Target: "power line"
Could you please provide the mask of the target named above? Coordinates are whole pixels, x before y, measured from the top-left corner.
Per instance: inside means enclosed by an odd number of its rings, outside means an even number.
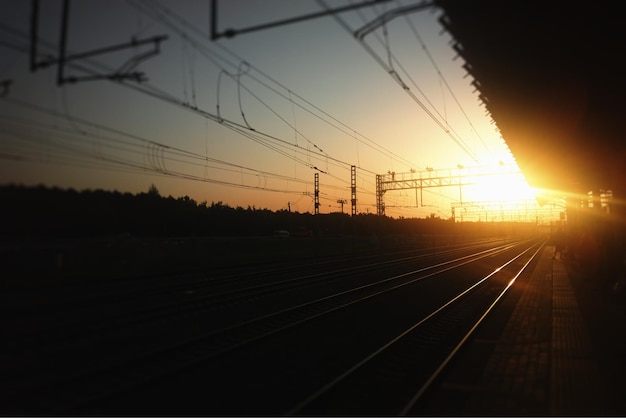
[[[334,159],[319,148],[320,152],[310,151],[298,146],[275,135],[251,129],[247,123],[243,124],[227,120],[220,120],[220,115],[216,115],[199,108],[194,99],[191,103],[185,98],[181,100],[175,96],[149,84],[136,85],[124,82],[120,80],[114,80],[119,84],[123,85],[162,101],[175,105],[198,114],[207,121],[211,120],[241,135],[245,136],[262,145],[284,156],[286,148],[296,151],[288,156],[293,160],[308,167],[312,170],[325,171],[325,167],[316,162],[310,163],[300,158],[293,158],[306,153],[314,157],[316,161],[330,163],[332,167],[346,168],[349,164],[339,159]],[[190,166],[196,165],[206,167],[207,154],[195,154],[191,160],[199,162],[197,164],[177,157],[180,151],[183,155],[187,155],[185,150],[175,151],[171,147],[148,140],[146,144],[148,161],[144,165],[138,164],[131,169],[144,170],[158,174],[197,180],[201,176],[194,176],[179,170],[174,170],[165,164],[165,161],[175,163],[184,162]],[[357,131],[347,132],[341,127],[352,129],[300,97],[294,94],[300,102],[290,99],[289,102],[302,108],[334,127],[347,134],[354,140],[353,134]],[[377,151],[387,155],[395,155],[372,141],[364,142],[359,137],[358,141],[366,144]],[[102,66],[88,61],[80,64],[74,63],[79,71],[98,73],[87,66]],[[141,150],[122,148],[110,147],[116,151],[126,152],[129,156],[141,154]],[[128,164],[130,170],[132,163],[125,159],[111,161],[108,155],[102,161],[124,164]],[[312,183],[295,177],[286,177],[284,181],[300,181],[305,184]],[[328,171],[328,176],[347,184],[346,180]],[[363,181],[359,181],[359,189],[364,184],[371,184],[371,179],[364,177]],[[251,95],[265,106],[265,101],[248,89]],[[75,133],[70,132],[61,134],[71,136],[75,139],[82,138]],[[67,113],[61,116],[70,121],[75,121],[75,118]],[[364,189],[363,195],[374,195],[373,191]],[[292,124],[288,123],[285,118],[284,123],[300,134]],[[258,176],[263,176],[259,171],[245,166],[245,169],[255,170]],[[91,158],[98,158],[96,152],[87,155]],[[368,172],[365,168],[359,167],[359,177],[362,172]],[[284,97],[283,93],[272,87],[273,90],[279,93]],[[195,41],[188,44],[195,48]],[[309,103],[309,109],[301,103]],[[290,95],[294,92],[285,88]],[[338,123],[329,122],[329,118]],[[283,118],[276,111],[276,116]],[[241,87],[247,89],[242,82]],[[318,111],[310,111],[311,107]],[[58,139],[59,135],[51,138]],[[327,117],[320,116],[320,112]],[[142,153],[146,155],[145,149]],[[11,157],[15,155],[6,154]],[[205,179],[209,181],[214,179]],[[410,165],[411,163],[405,160]]]
[[[11,136],[26,138],[25,128],[38,130],[42,132],[47,132],[47,138],[54,134],[57,141],[77,138],[71,143],[80,145],[80,148],[64,146],[58,147],[79,155],[87,156],[98,159],[103,156],[84,152],[86,141],[89,137],[104,140],[113,145],[108,146],[114,150],[123,152],[127,154],[144,155],[144,147],[148,148],[150,163],[145,167],[154,171],[168,172],[162,162],[166,160],[202,167],[208,162],[219,164],[223,166],[239,170],[245,170],[255,175],[269,176],[278,179],[307,184],[311,182],[283,175],[255,169],[205,156],[179,148],[165,145],[136,135],[130,134],[86,120],[68,115],[63,115],[73,122],[110,132],[125,137],[134,142],[81,131],[82,132],[67,131],[55,125],[49,125],[34,121],[0,116],[0,120],[4,118],[4,133]],[[7,98],[6,101],[26,108],[58,117],[63,116],[57,112],[15,99]],[[123,164],[128,164],[128,160],[108,157],[108,161]],[[230,169],[218,166],[210,166],[226,172]],[[19,131],[11,130],[10,125],[19,126]],[[167,158],[163,155],[157,156],[157,152],[167,152]],[[174,157],[183,157],[183,160]]]
[[[121,80],[112,80],[121,84],[165,101],[202,114],[205,117],[229,127],[233,130],[241,134],[246,131],[249,138],[257,138],[264,137],[271,140],[280,142],[287,146],[294,146],[290,142],[282,140],[277,137],[257,131],[250,133],[249,125],[245,127],[248,131],[245,130],[243,126],[232,121],[227,121],[222,118],[197,108],[190,107],[185,101],[181,101],[173,96],[146,83],[140,85],[128,84]],[[315,166],[307,163],[302,160],[296,160],[300,163],[312,168],[318,169]],[[338,162],[349,168],[350,163],[339,161],[341,160],[333,159],[334,161]],[[270,146],[264,141],[256,141],[276,151],[278,150]],[[323,158],[329,158],[328,154],[323,154]],[[292,158],[292,157],[279,151],[283,155]],[[317,148],[321,150],[318,146]]]
[[[208,55],[214,53],[189,37],[186,32],[179,29],[172,23],[164,19],[163,15],[174,16],[188,29],[193,29],[193,27],[187,23],[181,18],[172,13],[170,10],[159,5],[162,9],[158,11],[156,18],[173,30],[186,40],[204,56],[215,64],[221,70],[220,75],[225,74],[234,79],[237,83],[238,89],[243,88],[256,99],[284,122],[293,129],[296,129],[257,95],[255,94],[238,79],[240,75],[233,75]],[[323,151],[321,147],[311,141],[301,132],[298,133],[302,136],[317,149],[327,158],[331,158],[328,154]],[[258,130],[252,128],[244,117],[245,128],[256,131]],[[237,67],[238,69],[237,74],[240,74],[239,70],[241,63],[245,63],[247,67],[251,65],[242,60]],[[223,123],[224,121],[222,117],[218,113],[217,118],[218,122]],[[336,159],[333,160],[349,166],[352,164]],[[276,139],[276,137],[269,135],[264,136]],[[145,11],[146,9],[139,6],[139,9]],[[280,140],[283,142],[294,145],[286,141]],[[243,125],[237,124],[239,128]],[[236,124],[231,121],[231,125]],[[135,1],[131,3],[137,4]]]
[[[268,84],[248,73],[246,75],[266,88],[318,118],[331,126],[352,137],[357,131],[337,119],[320,108],[285,86],[219,43],[214,44],[233,57],[239,62],[245,62],[249,69],[253,70],[288,93],[286,94],[280,92]],[[152,0],[150,1],[157,12],[158,18],[172,29],[177,31],[179,35],[184,36],[189,40],[187,31],[179,30],[173,23],[162,20],[164,14],[175,20],[186,29],[203,37],[208,35],[156,1]],[[370,139],[360,134],[358,134],[368,142],[360,141],[375,150],[382,153],[393,156],[399,160],[405,162],[408,167],[415,167],[415,164],[396,154]],[[205,46],[194,41],[193,46],[212,55],[229,64],[231,67],[236,68],[238,65],[229,61],[210,50]],[[318,114],[296,102],[295,103],[290,95],[297,98],[323,115],[331,119],[349,130],[346,131],[334,124],[323,118]],[[148,11],[137,4],[137,1],[146,3],[146,0],[135,0],[131,2],[144,11]],[[218,62],[205,55],[206,58],[210,60],[216,65],[228,73]]]
[[[357,40],[362,46],[374,59],[401,87],[422,109],[462,150],[476,162],[478,162],[478,160],[471,150],[464,144],[461,138],[457,138],[449,128],[436,117],[430,110],[410,89],[395,70],[395,69],[378,56],[374,50],[361,38],[357,38]],[[355,32],[346,22],[337,15],[333,15],[336,21],[349,33],[354,34]],[[319,4],[328,9],[328,7],[324,1],[325,0],[317,0]]]
[[[436,71],[439,77],[443,82],[463,115],[469,124],[471,128],[475,133],[486,150],[492,155],[491,149],[486,145],[482,137],[478,132],[456,96],[453,90],[447,81],[441,70],[434,59],[428,48],[419,34],[415,26],[408,16],[404,16],[409,27],[420,44],[423,50]]]

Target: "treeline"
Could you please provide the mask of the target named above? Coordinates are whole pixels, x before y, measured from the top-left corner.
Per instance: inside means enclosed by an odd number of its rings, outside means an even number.
[[[318,214],[291,212],[286,210],[272,211],[267,209],[231,207],[221,202],[197,202],[187,196],[178,198],[161,196],[154,185],[148,191],[136,194],[99,190],[76,191],[72,189],[49,188],[44,186],[32,187],[10,185],[0,187],[0,215],[2,219],[1,235],[8,236],[78,237],[126,234],[147,237],[214,236],[258,236],[271,235],[274,230],[286,230],[296,234],[303,231],[316,235],[332,236],[349,235],[407,233],[444,233],[451,223],[435,217],[424,219],[393,219],[370,214],[360,214],[353,217],[344,213]]]

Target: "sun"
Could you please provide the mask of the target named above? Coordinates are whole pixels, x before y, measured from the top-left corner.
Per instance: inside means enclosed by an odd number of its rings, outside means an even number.
[[[486,199],[504,202],[515,200],[535,199],[535,190],[529,186],[522,173],[517,173],[509,173],[501,174],[485,177],[479,184],[479,193]]]
[[[467,192],[465,199],[470,199],[474,201],[495,204],[507,205],[510,204],[536,200],[536,191],[528,185],[522,173],[518,171],[508,171],[502,170],[502,172],[476,177],[471,185],[467,186]]]
[[[503,169],[464,178],[467,182],[463,184],[462,197],[455,212],[455,217],[461,221],[497,222],[516,221],[531,222],[536,220],[538,214],[535,190],[528,185],[522,173],[517,170],[508,171]]]

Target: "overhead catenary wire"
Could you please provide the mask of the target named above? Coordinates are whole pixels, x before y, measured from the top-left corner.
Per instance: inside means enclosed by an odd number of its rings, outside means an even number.
[[[162,9],[157,12],[158,18],[163,19],[164,14],[167,14],[171,16],[173,15],[170,10],[165,9],[165,11]],[[188,33],[189,27],[190,26],[185,26],[184,30],[182,29],[179,31],[186,33],[184,34]],[[215,59],[214,54],[206,57],[212,60],[214,60]],[[360,170],[359,171],[359,176],[361,176],[361,172],[364,171],[363,167],[359,166]],[[370,184],[373,189],[375,186],[373,182],[365,182],[369,184]],[[353,133],[349,133],[349,134],[351,138],[353,137]],[[315,169],[319,169],[320,168],[316,166],[312,167]],[[412,167],[416,166],[413,164],[411,164]],[[168,26],[172,29],[172,25]],[[155,4],[155,1],[150,3]],[[239,82],[237,86],[240,86]],[[302,106],[299,103],[298,106]],[[373,191],[371,194],[374,195]],[[230,65],[236,65],[234,64],[230,63],[232,64]],[[309,111],[310,112],[311,111],[307,109],[307,111]],[[281,95],[284,97],[284,94]],[[367,170],[365,169],[365,171],[369,171]],[[346,134],[348,134],[347,131]],[[290,91],[292,90],[287,90]],[[374,174],[376,173],[371,173]]]
[[[405,21],[420,44],[424,52],[435,69],[440,79],[444,84],[463,115],[487,152],[493,156],[492,150],[487,146],[484,140],[467,114],[464,109],[440,68],[423,40],[414,24],[408,16],[405,16]]]
[[[241,100],[241,89],[252,95],[266,107],[272,109],[240,81],[241,77],[247,74],[251,66],[246,60],[241,59],[236,63],[230,61],[218,56],[204,45],[198,41],[191,39],[185,30],[179,28],[172,22],[166,19],[164,15],[171,16],[177,16],[166,8],[158,9],[155,14],[153,9],[139,5],[137,1],[128,1],[140,10],[145,12],[165,25],[171,30],[175,31],[179,36],[184,37],[189,44],[196,49],[207,59],[220,69],[218,77],[218,109],[219,107],[219,91],[221,75],[226,75],[232,78],[236,82],[237,90],[237,98],[241,115],[245,124],[248,129],[253,129],[246,118]],[[194,29],[194,27],[188,24],[180,18],[177,18],[185,25],[185,29]],[[316,149],[323,150],[318,145],[307,139]],[[234,73],[223,66],[225,64],[235,69]],[[289,125],[283,117],[281,120]],[[279,115],[276,111],[271,111],[276,115]],[[155,1],[151,3],[157,4]],[[220,63],[222,60],[224,64]]]
[[[220,43],[213,44],[234,58],[236,62],[246,62],[250,69],[257,73],[286,92],[287,94],[280,92],[265,82],[249,73],[245,75],[286,100],[287,100],[352,138],[357,131],[347,125],[285,86]],[[132,4],[149,13],[150,7],[154,8],[152,14],[156,13],[159,18],[162,19],[167,16],[177,21],[184,29],[179,29],[172,23],[168,21],[168,27],[181,33],[193,32],[206,39],[208,35],[169,9],[163,6],[157,0],[129,0]],[[359,134],[359,136],[365,140],[358,140],[371,148],[386,155],[390,155],[399,160],[404,162],[408,167],[417,167],[415,163],[407,160],[403,157],[396,154],[377,143],[371,139]],[[221,65],[216,60],[218,59],[235,68],[237,64],[217,54],[210,50],[211,57],[206,56],[216,65]],[[324,116],[341,125],[340,127],[323,118],[318,114],[314,112],[297,102],[293,102],[293,96]],[[205,45],[198,42],[194,44],[203,51],[209,52],[209,49]],[[150,3],[150,6],[141,6],[137,2]]]
[[[165,168],[162,158],[158,158],[154,159],[154,157],[152,163],[152,168],[156,170],[157,171],[166,173],[171,174],[177,174],[177,173],[168,173],[168,172]],[[154,146],[157,151],[155,151],[155,156],[159,150],[163,151],[163,147],[158,146]],[[71,117],[67,114],[67,110],[64,116],[65,119],[71,120]],[[158,94],[160,93],[156,93],[154,89],[152,89],[151,94]],[[174,98],[170,96],[165,99],[172,100]],[[116,161],[124,164],[128,164],[127,162],[121,161]],[[188,176],[181,175],[183,176],[181,177],[187,177],[192,178],[194,177]],[[161,99],[165,98],[161,95]],[[9,158],[13,158],[12,154]],[[84,132],[80,133],[84,134]],[[180,173],[178,173],[178,175],[180,175]]]
[[[119,135],[134,141],[130,142],[121,139],[109,137],[100,134],[88,133],[83,130],[79,132],[74,130],[67,131],[56,125],[49,125],[30,120],[21,120],[14,117],[9,118],[0,116],[3,121],[4,130],[7,135],[11,132],[10,125],[20,125],[20,130],[12,133],[14,137],[18,136],[25,137],[24,128],[37,129],[56,135],[57,142],[62,139],[66,140],[76,136],[75,144],[81,144],[80,148],[69,148],[65,146],[58,147],[77,154],[92,157],[98,160],[98,155],[86,154],[84,150],[86,138],[95,137],[106,140],[114,145],[113,150],[123,151],[128,155],[134,154],[142,155],[144,147],[148,147],[149,159],[148,169],[166,173],[165,160],[199,166],[203,167],[206,161],[217,163],[223,166],[232,167],[239,169],[244,169],[256,175],[261,174],[281,180],[288,180],[295,183],[300,182],[308,185],[311,180],[304,180],[266,171],[259,170],[208,157],[182,149],[165,145],[136,135],[130,134],[69,115],[62,115],[71,119],[74,124],[81,124]],[[14,99],[4,99],[15,104],[55,116],[62,116],[57,112]],[[128,164],[128,160],[108,158],[110,162],[118,162],[122,164]],[[213,169],[228,170],[223,167],[212,165]],[[185,160],[176,159],[172,156],[184,156]],[[164,151],[168,154],[168,158],[164,158]]]
[[[147,171],[157,174],[241,188],[258,189],[269,191],[280,191],[284,193],[301,193],[296,190],[280,189],[276,187],[267,187],[266,180],[263,186],[255,186],[204,177],[166,168],[166,161],[202,167],[202,162],[189,161],[188,157],[199,161],[202,156],[134,136],[133,139],[138,140],[144,144],[129,143],[123,140],[93,134],[79,133],[74,130],[67,131],[57,126],[10,118],[11,124],[16,125],[35,127],[41,134],[27,134],[23,129],[15,132],[5,125],[4,133],[0,136],[6,139],[1,147],[6,152],[0,153],[0,158],[6,158],[27,161],[41,161],[47,163],[59,163],[70,166],[89,168],[94,168],[93,160],[100,169],[146,174]],[[86,139],[93,136],[122,145],[113,149],[125,151],[123,155],[142,154],[142,145],[149,149],[149,160],[147,165],[132,160],[86,150]],[[253,176],[267,178],[309,185],[310,181],[299,179],[228,163],[214,159],[210,160],[235,168],[229,169],[221,166],[209,165],[214,169],[223,171],[240,172]],[[42,137],[48,138],[58,132],[55,142],[47,147],[45,156],[28,145],[40,142]],[[106,130],[113,130],[84,120],[76,120],[75,123],[84,123]],[[11,147],[10,139],[18,138],[17,147]],[[332,185],[323,185],[328,190],[336,187]],[[173,158],[177,155],[187,159]]]
[[[165,14],[176,19],[182,23],[185,29],[178,29],[180,33],[184,33],[187,37],[189,31],[193,31],[201,33],[198,29],[190,25],[182,19],[177,16],[168,9],[167,9],[162,6],[156,13],[161,20]],[[355,131],[350,129],[347,125],[342,123],[317,107],[312,105],[315,109],[330,117],[344,126],[351,131],[346,130],[339,127],[345,134],[350,136],[350,138],[354,138],[354,133]],[[277,82],[270,77],[263,73],[265,77],[283,88],[290,94],[294,94],[292,90],[288,89]],[[360,184],[367,184],[374,189],[376,184],[371,180],[367,179],[367,180],[360,182]],[[226,50],[230,54],[236,57],[239,62],[246,60],[244,60],[225,48],[221,48]],[[216,58],[215,54],[211,52],[211,56],[206,57],[210,59],[217,65],[221,65],[214,61]],[[276,89],[259,80],[260,83],[270,89],[276,92]],[[281,97],[285,98],[293,103],[293,99],[289,97],[285,96],[285,94],[278,92],[281,96]],[[359,173],[362,171],[368,172],[369,170],[359,165]],[[302,106],[299,102],[295,104],[304,109],[308,112],[312,112],[310,110]],[[417,165],[411,162],[407,162],[408,167],[412,168]],[[194,44],[201,48],[201,51],[206,51],[206,48],[198,44]],[[306,103],[311,103],[296,95]],[[152,5],[156,5],[158,2],[151,1]],[[376,175],[377,173],[370,171],[370,174]],[[175,29],[177,28],[172,28],[171,24],[169,24],[170,29]],[[254,78],[249,74],[247,74],[247,77]],[[231,62],[230,65],[235,66],[236,64]],[[369,192],[373,195],[375,195],[374,191]],[[365,143],[371,147],[373,146],[369,143]],[[314,113],[316,117],[320,117],[319,115]],[[322,118],[325,122],[329,123],[327,120]],[[331,123],[331,125],[337,128],[337,126]],[[238,81],[238,87],[241,85]],[[315,169],[319,169],[319,167],[314,167]],[[254,69],[258,72],[261,70]],[[381,147],[374,143],[376,145],[380,148]],[[374,149],[378,149],[375,146]],[[228,73],[224,70],[227,75]],[[224,59],[220,57],[219,59]],[[318,146],[314,144],[316,147]]]
[[[267,105],[250,90],[247,87],[243,86],[240,80],[237,80],[238,88],[243,87],[250,94],[254,96],[264,105]],[[240,134],[244,135],[244,131],[240,129],[242,125],[234,123],[232,121],[228,124],[232,129],[236,129]],[[304,163],[311,168],[324,173],[324,170],[322,170],[317,166],[312,164],[308,164]],[[307,138],[301,133],[300,133],[304,138],[316,148],[322,152],[322,149]],[[328,156],[328,154],[324,154],[326,159],[330,159],[336,162],[340,162],[338,159]],[[245,135],[250,138],[258,138],[254,134],[250,134],[250,132],[246,132]],[[225,74],[231,76],[231,74],[222,67],[222,72],[220,74]],[[246,120],[246,127],[251,131],[257,132],[255,128],[253,131]],[[201,48],[199,44],[189,41],[194,45],[200,48],[201,52],[205,50]],[[224,123],[224,119],[218,114],[218,119],[220,123]],[[342,162],[341,163],[347,167],[350,167],[350,163]],[[285,119],[281,117],[281,120],[288,125],[291,126]],[[180,33],[187,37],[187,33],[181,30]],[[336,176],[334,177],[342,181],[347,181],[344,179]],[[278,138],[269,135],[272,139],[276,140]],[[158,16],[162,16],[162,13],[158,13]],[[263,137],[268,137],[266,133]],[[170,29],[176,29],[172,28],[170,25]],[[363,172],[363,167],[360,167],[362,170]],[[271,148],[275,150],[277,148]],[[373,171],[371,174],[375,174]],[[325,172],[329,175],[330,173]],[[214,62],[214,59],[211,60]],[[277,113],[273,112],[277,115]],[[286,156],[288,155],[282,154]],[[230,63],[233,65],[235,64]],[[198,110],[200,109],[195,109]],[[283,142],[285,141],[280,141]]]
[[[163,100],[172,104],[176,104],[188,110],[194,110],[204,115],[209,119],[222,123],[225,121],[221,118],[217,118],[210,113],[196,108],[190,107],[188,103],[184,100],[180,100],[170,94],[156,88],[148,83],[142,83],[141,85],[126,83],[122,80],[112,80],[121,84],[150,95],[159,99]],[[261,132],[255,132],[260,136],[269,138],[275,141],[279,141],[287,145],[292,145],[287,141],[281,140],[277,137],[265,134]],[[231,121],[230,121],[227,125],[233,130],[237,129],[239,133],[244,132],[240,129],[244,126]],[[300,160],[300,162],[312,168],[316,168],[315,166]],[[349,163],[343,163],[344,166],[349,166]],[[328,156],[324,154],[324,158],[328,158]],[[84,68],[80,68],[81,70],[85,70]],[[340,162],[340,159],[335,161]]]
[[[172,15],[172,13],[166,9],[166,11],[161,10],[156,14],[161,18],[162,18],[164,14]],[[368,172],[369,170],[362,168],[364,167],[358,167],[362,170],[359,171],[363,171]],[[320,171],[322,171],[316,166],[310,167]],[[193,44],[199,47],[201,46],[193,42]],[[225,71],[224,74],[230,75],[228,72],[224,70]],[[313,144],[315,147],[321,150],[317,145]],[[181,30],[181,33],[188,33]],[[247,91],[252,94],[254,94],[249,90]],[[170,26],[169,25],[170,29],[175,29]],[[373,174],[375,174],[377,173],[371,172],[369,173]],[[209,59],[213,60],[216,58],[211,58]],[[205,50],[201,48],[200,50],[203,51]],[[239,130],[240,133],[244,132],[240,130]],[[231,63],[231,65],[236,65],[233,63]],[[184,28],[187,29],[189,29],[189,27]],[[221,120],[221,114],[220,116],[220,122]],[[337,161],[337,159],[333,159],[336,161]],[[240,83],[237,84],[240,85]],[[261,100],[260,100],[261,102],[263,101]],[[156,2],[151,2],[154,3]],[[241,127],[240,125],[239,128]]]
[[[184,179],[216,184],[238,188],[253,189],[291,194],[298,194],[302,192],[295,190],[289,190],[282,188],[277,188],[261,187],[243,184],[212,178],[208,178],[174,170],[166,170],[158,163],[146,166],[136,162],[100,155],[95,156],[87,153],[81,153],[57,143],[55,147],[64,152],[56,155],[53,151],[43,155],[28,154],[24,155],[22,147],[20,155],[0,153],[0,157],[6,156],[11,159],[17,159],[25,161],[36,161],[47,163],[61,164],[93,169],[94,167],[93,161],[88,162],[85,158],[76,159],[72,155],[77,154],[81,157],[90,157],[101,163],[98,167],[102,169],[126,172],[132,172],[136,174],[151,174],[162,175]],[[19,134],[19,139],[26,139],[27,137],[23,132]],[[111,163],[115,165],[114,167],[107,165],[102,165],[102,163]],[[296,179],[289,179],[290,181],[297,182]],[[70,155],[66,151],[71,151]],[[253,175],[258,176],[258,173]]]
[[[206,123],[210,121],[219,123],[236,133],[245,136],[275,152],[290,158],[298,164],[303,164],[310,169],[325,172],[347,186],[347,178],[332,173],[333,167],[348,169],[351,165],[343,159],[332,159],[321,147],[312,146],[322,152],[313,154],[315,159],[310,161],[302,159],[305,154],[309,158],[311,150],[300,145],[297,140],[286,140],[279,135],[273,135],[268,132],[257,131],[246,119],[243,124],[233,121],[219,122],[220,115],[214,115],[200,108],[194,97],[196,89],[191,85],[192,101],[187,93],[183,94],[183,100],[148,83],[141,85],[134,85],[130,82],[115,81],[119,84],[126,86],[164,101],[194,112],[200,115]],[[290,104],[304,109],[330,124],[344,131],[354,142],[356,135],[356,131],[317,108],[306,104],[306,100],[302,99],[290,89],[286,89],[284,94],[277,89],[273,89],[285,97]],[[171,167],[165,162],[177,162],[174,158],[170,159],[174,154],[161,145],[150,145],[148,152],[149,165],[151,170],[163,172],[169,172]],[[357,158],[359,188],[364,186],[369,188],[358,192],[369,195],[375,195],[374,191],[373,177],[361,177],[363,173],[372,174],[377,174],[361,166]],[[246,86],[243,77],[239,76],[238,88],[249,93],[265,106],[264,99]],[[359,137],[357,142],[366,143],[368,147],[396,158],[390,151],[380,147],[375,143]],[[297,138],[306,138],[305,132],[299,132],[295,123],[288,123],[284,117],[286,125],[292,127]],[[191,76],[193,72],[190,53],[188,49],[185,74]],[[208,155],[206,151],[200,155],[203,167]],[[252,68],[245,78],[253,79]],[[60,117],[69,121],[70,115],[66,113]],[[405,161],[408,167],[416,167],[412,162]],[[81,71],[95,71],[84,66]],[[193,43],[188,42],[189,49],[194,48]],[[310,186],[310,178],[303,182]],[[233,65],[241,65],[241,59]],[[189,79],[184,83],[189,87]],[[276,117],[281,117],[280,113],[276,112]],[[180,173],[172,171],[172,176]],[[297,177],[294,175],[290,180]]]
[[[477,158],[471,150],[463,142],[461,138],[456,137],[450,129],[440,120],[431,111],[410,89],[397,72],[387,63],[362,39],[356,38],[359,43],[374,59],[419,106],[435,123],[438,126],[474,161],[478,162]],[[332,16],[348,33],[353,34],[355,32],[343,19],[336,15]],[[317,0],[318,4],[327,9],[330,9],[324,0]]]
[[[391,50],[385,23],[384,30],[384,39],[376,32],[370,32],[372,35],[386,51],[388,66],[392,69],[388,72],[394,77],[402,81],[402,79],[394,67],[397,66],[401,70],[402,74],[410,83],[415,90],[419,92],[423,99],[437,116],[443,120],[442,124],[449,132],[449,134],[456,138],[465,145],[459,134],[449,123],[446,116],[441,114],[441,113],[424,92],[414,78],[402,63],[397,59],[395,54]],[[358,11],[357,13],[361,18],[363,22],[367,21],[362,12]],[[405,19],[410,22],[409,17],[405,15]],[[444,75],[440,74],[441,78]]]

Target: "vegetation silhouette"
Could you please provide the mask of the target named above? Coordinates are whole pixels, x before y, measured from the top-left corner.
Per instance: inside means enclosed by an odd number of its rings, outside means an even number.
[[[1,216],[9,222],[3,222],[0,233],[6,237],[32,236],[43,237],[76,238],[126,234],[138,237],[242,236],[269,236],[276,229],[286,230],[292,233],[305,228],[313,235],[336,236],[348,233],[353,234],[435,233],[449,230],[451,222],[432,215],[425,219],[395,219],[369,214],[360,214],[353,216],[340,212],[314,215],[309,212],[302,213],[284,210],[274,211],[253,207],[232,207],[221,202],[197,202],[187,196],[177,198],[161,196],[153,184],[149,190],[135,195],[116,191],[92,190],[77,191],[73,189],[48,188],[44,186],[30,187],[9,185],[0,187]]]
[[[296,211],[233,207],[221,202],[197,202],[187,196],[178,198],[161,196],[156,186],[135,195],[116,191],[60,189],[42,186],[28,187],[13,184],[0,187],[0,262],[8,274],[0,286],[26,286],[71,279],[80,281],[144,275],[174,274],[246,264],[293,261],[318,257],[358,254],[402,248],[432,248],[466,240],[515,234],[523,226],[502,224],[456,223],[451,219],[445,220],[433,215],[426,218],[392,218],[370,214],[358,214],[354,216],[339,212],[324,214],[300,213]],[[276,237],[276,230],[290,231],[289,238]]]

